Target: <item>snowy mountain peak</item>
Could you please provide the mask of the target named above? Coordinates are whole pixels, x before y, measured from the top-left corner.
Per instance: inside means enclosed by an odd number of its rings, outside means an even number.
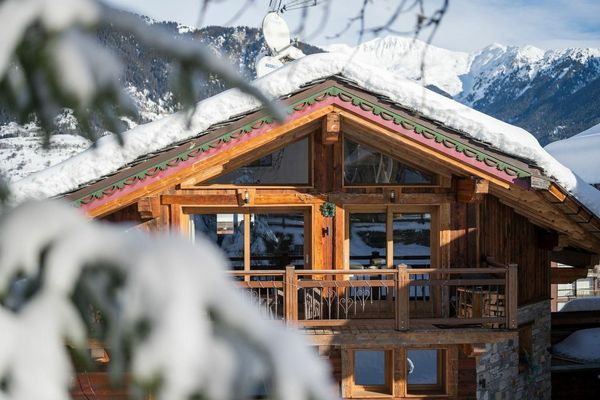
[[[411,38],[389,36],[372,40],[355,47],[344,45],[331,45],[326,50],[353,54],[362,61],[383,67],[401,76],[423,82],[424,86],[433,85],[465,104],[503,120],[521,126],[535,134],[542,144],[574,134],[600,121],[600,48],[574,48],[559,50],[545,50],[532,46],[511,46],[495,43],[472,53],[456,52],[434,46]]]

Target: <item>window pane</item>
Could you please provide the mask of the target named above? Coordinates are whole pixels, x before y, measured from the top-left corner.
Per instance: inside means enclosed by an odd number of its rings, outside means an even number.
[[[356,385],[376,385],[381,386],[386,384],[385,379],[385,351],[357,351],[353,354],[355,355],[354,364],[354,380]]]
[[[357,269],[366,268],[373,266],[381,268],[385,268],[386,264],[386,250],[387,246],[386,231],[386,213],[352,213],[350,216],[350,241],[349,245],[350,259],[350,267]]]
[[[414,268],[429,268],[431,264],[431,215],[428,213],[403,213],[403,214],[393,214],[393,233],[394,265],[405,264]],[[409,287],[409,297],[424,300],[429,298],[431,287],[423,285]],[[419,274],[417,275],[411,275],[411,280],[429,280],[429,274]]]
[[[435,385],[439,384],[438,379],[438,350],[407,350],[407,367],[408,375],[407,380],[409,385]]]
[[[195,214],[190,216],[192,227],[193,238],[203,235],[211,240],[225,252],[229,258],[231,269],[243,270],[244,233],[244,214]]]
[[[250,227],[251,269],[284,269],[287,265],[304,266],[304,216],[301,212],[292,214],[252,214]]]
[[[230,173],[218,177],[207,183],[214,184],[260,185],[280,185],[284,184],[291,185],[306,185],[310,183],[309,174],[309,139],[307,138],[291,144],[264,157],[254,161]]]
[[[344,177],[346,185],[401,184],[433,184],[434,179],[432,174],[412,168],[396,160],[391,157],[376,151],[367,146],[345,139],[344,142]]]
[[[431,215],[428,213],[405,213],[393,215],[394,264],[397,265],[402,263],[417,268],[426,268],[430,267],[431,261]]]

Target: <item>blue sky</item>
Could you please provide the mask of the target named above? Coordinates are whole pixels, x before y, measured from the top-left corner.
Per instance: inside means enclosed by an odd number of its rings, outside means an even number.
[[[500,43],[508,45],[533,45],[544,49],[572,47],[600,47],[600,0],[450,0],[450,7],[432,43],[453,50],[474,51],[493,43]],[[320,0],[319,6],[308,9],[307,27],[298,35],[300,39],[319,45],[344,42],[353,46],[358,41],[357,26],[352,27],[343,35],[334,39],[327,38],[343,30],[349,18],[356,15],[363,0],[330,0],[330,12],[325,12],[328,1]],[[109,5],[147,15],[158,20],[169,20],[192,26],[198,26],[201,0],[105,0]],[[268,9],[269,0],[212,0],[202,20],[201,25],[223,25],[230,21],[234,14],[248,2],[245,12],[230,25],[245,25],[258,27]],[[389,16],[398,1],[384,0],[373,0],[366,16],[367,24],[372,27],[379,24]],[[410,31],[414,25],[415,14],[411,13],[398,20],[394,28],[400,31]],[[291,11],[283,15],[292,29],[298,28],[301,17],[301,11]],[[435,8],[443,0],[425,0],[426,7]],[[324,16],[328,16],[324,27],[320,28]]]

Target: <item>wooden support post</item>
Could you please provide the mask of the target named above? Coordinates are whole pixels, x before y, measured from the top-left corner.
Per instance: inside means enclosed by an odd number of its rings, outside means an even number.
[[[410,280],[407,265],[402,264],[397,267],[396,290],[396,330],[404,331],[409,329],[409,284]]]
[[[285,286],[284,290],[285,308],[285,319],[287,323],[297,320],[298,313],[296,300],[297,296],[297,276],[295,272],[295,268],[292,264],[286,267],[285,274]]]
[[[506,288],[507,308],[506,317],[507,319],[506,324],[508,329],[517,329],[518,325],[517,315],[518,301],[518,282],[517,277],[518,269],[517,264],[509,264],[507,269],[506,280]]]
[[[339,142],[340,140],[341,127],[340,114],[335,112],[330,112],[332,113],[327,114],[323,120],[322,127],[322,143],[326,145],[334,144]]]

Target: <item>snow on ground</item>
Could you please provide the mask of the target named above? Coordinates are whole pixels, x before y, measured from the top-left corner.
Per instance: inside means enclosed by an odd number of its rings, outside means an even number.
[[[600,328],[591,328],[577,331],[568,336],[566,339],[553,346],[553,353],[570,358],[588,362],[600,362]]]
[[[309,82],[335,75],[341,75],[355,82],[365,89],[388,97],[398,103],[446,126],[486,143],[506,153],[530,160],[542,168],[548,176],[554,177],[560,185],[572,193],[593,212],[600,216],[600,193],[547,153],[533,136],[525,130],[501,121],[426,89],[417,83],[399,77],[391,72],[365,64],[344,54],[327,53],[307,56],[267,75],[255,81],[255,85],[268,96],[275,98],[292,93]],[[64,162],[14,183],[11,188],[15,201],[20,202],[28,198],[47,198],[76,189],[81,185],[113,172],[142,155],[165,148],[173,143],[196,136],[214,124],[227,120],[231,117],[261,108],[261,103],[257,99],[236,89],[231,89],[200,102],[189,119],[181,112],[135,128],[124,134],[125,145],[121,148],[112,137],[104,137],[99,140],[96,149],[83,152]]]
[[[600,297],[594,297],[585,297],[573,299],[569,301],[561,308],[560,312],[590,311],[600,311]]]
[[[596,184],[600,183],[600,124],[567,139],[551,143],[545,147],[545,150],[558,160],[577,174],[588,183],[592,184]]]

